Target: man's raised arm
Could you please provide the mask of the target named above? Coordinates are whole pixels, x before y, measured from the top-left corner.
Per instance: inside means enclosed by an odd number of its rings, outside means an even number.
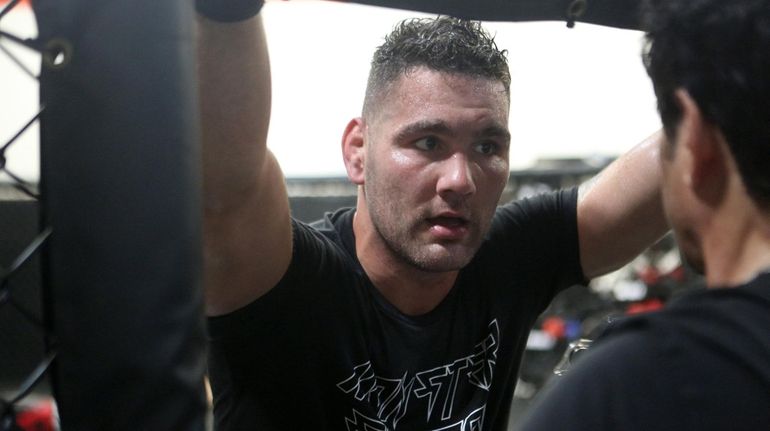
[[[663,133],[658,132],[633,148],[611,164],[593,179],[582,185],[579,191],[578,210],[578,228],[582,269],[587,278],[591,278],[616,269],[629,261],[662,236],[669,229],[664,214],[660,194],[659,149]]]
[[[266,142],[270,113],[271,82],[269,61],[261,16],[219,16],[216,12],[216,1],[197,1],[198,11],[206,13],[198,16],[198,50],[203,166],[203,193],[204,279],[206,310],[208,315],[221,315],[242,307],[265,293],[276,284],[287,268],[291,258],[291,230],[288,201],[282,173],[275,158],[267,149]],[[213,5],[213,13],[200,4]]]

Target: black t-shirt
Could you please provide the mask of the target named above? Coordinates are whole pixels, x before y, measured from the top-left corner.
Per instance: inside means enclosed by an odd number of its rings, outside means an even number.
[[[210,348],[209,371],[215,398],[215,418],[219,430],[457,430],[505,430],[520,360],[532,324],[558,291],[584,280],[579,262],[576,215],[576,188],[505,205],[497,210],[490,232],[472,261],[460,273],[448,296],[433,310],[421,316],[406,316],[389,303],[370,282],[356,257],[352,227],[353,210],[340,210],[311,227],[294,220],[294,249],[291,265],[280,283],[257,301],[228,315],[209,319]]]
[[[573,369],[550,385],[534,405],[521,426],[521,430],[677,430],[718,430],[747,431],[770,430],[770,274],[763,274],[746,285],[735,288],[708,289],[691,293],[673,302],[663,311],[626,319],[613,326],[587,351],[578,358]]]

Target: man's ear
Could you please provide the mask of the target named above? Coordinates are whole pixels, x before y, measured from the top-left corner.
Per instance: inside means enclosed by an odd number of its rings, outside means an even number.
[[[357,185],[362,185],[364,181],[365,150],[364,145],[365,126],[362,118],[358,117],[351,120],[346,127],[342,140],[342,147],[343,157],[348,177],[350,181]]]
[[[687,163],[680,165],[686,178],[687,182],[695,194],[710,203],[715,203],[720,200],[726,186],[726,160],[722,143],[723,136],[719,128],[706,120],[700,108],[688,92],[681,88],[675,91],[675,97],[681,109],[682,117],[677,132],[677,143],[687,157]]]

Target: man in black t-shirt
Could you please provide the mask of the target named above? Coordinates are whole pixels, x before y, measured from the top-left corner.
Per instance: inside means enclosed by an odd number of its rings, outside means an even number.
[[[545,392],[522,426],[522,430],[722,430],[749,431],[770,429],[770,75],[770,0],[650,0],[648,6],[645,63],[655,88],[667,140],[661,150],[664,206],[684,257],[695,267],[704,270],[707,289],[682,296],[661,311],[628,319],[614,326],[578,359],[572,371]]]
[[[342,148],[349,179],[358,186],[357,207],[332,214],[313,227],[291,219],[282,174],[265,143],[269,116],[269,69],[260,16],[219,14],[214,1],[199,0],[199,50],[204,168],[205,291],[211,341],[210,368],[217,426],[221,429],[422,430],[504,430],[520,359],[532,322],[559,290],[624,264],[666,230],[659,199],[656,135],[640,144],[587,185],[497,207],[508,177],[510,76],[505,55],[478,23],[445,17],[404,21],[375,52],[361,116],[350,121],[344,131]],[[249,0],[222,4],[248,6]]]

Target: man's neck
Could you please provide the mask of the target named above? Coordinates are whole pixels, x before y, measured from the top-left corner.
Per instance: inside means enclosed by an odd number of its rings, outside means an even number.
[[[706,280],[708,287],[721,287],[742,285],[756,277],[760,273],[770,270],[770,216],[765,212],[751,203],[747,205],[732,205],[733,211],[725,210],[715,216],[709,226],[706,226],[702,241],[703,252],[706,271]]]
[[[353,221],[353,228],[355,236],[355,244],[357,256],[368,277],[381,294],[394,306],[403,313],[409,315],[422,315],[434,309],[448,294],[453,287],[459,271],[441,272],[432,272],[424,271],[409,263],[392,251],[384,242],[372,224],[366,209],[359,206]]]

